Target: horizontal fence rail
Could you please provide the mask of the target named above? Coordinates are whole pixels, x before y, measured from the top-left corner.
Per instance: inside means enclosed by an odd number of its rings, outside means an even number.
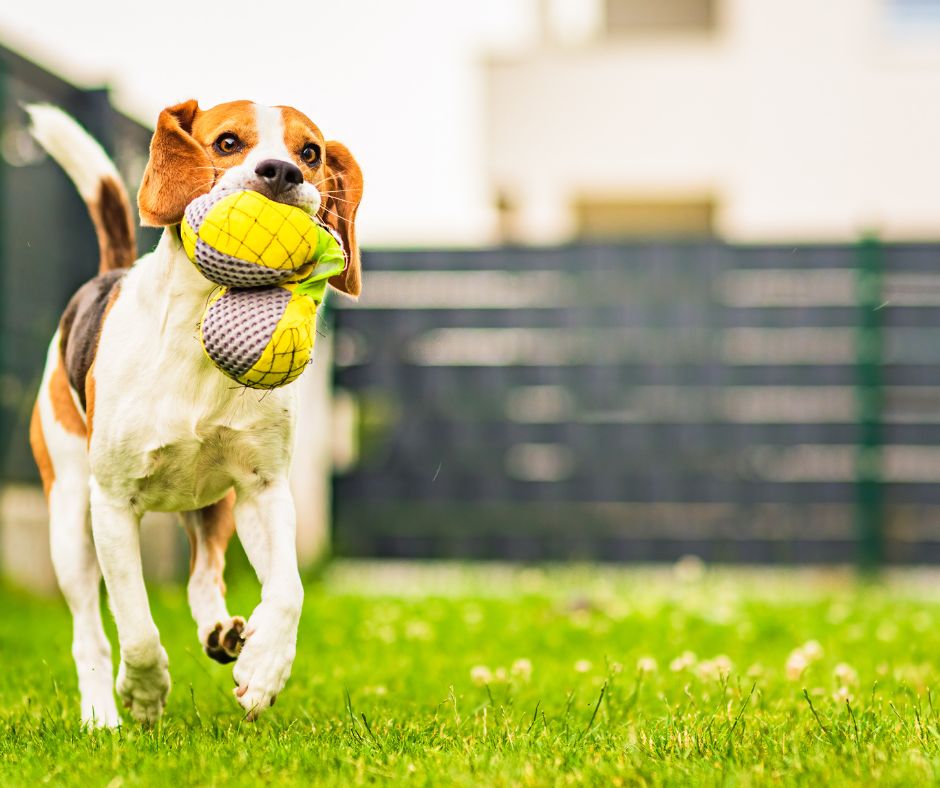
[[[359,460],[334,481],[337,551],[357,555],[668,560],[693,552],[712,560],[910,562],[940,559],[940,245],[881,245],[867,240],[856,245],[755,247],[678,243],[473,251],[372,252],[366,256],[364,294],[357,304],[335,300],[337,386],[352,393],[358,406]]]

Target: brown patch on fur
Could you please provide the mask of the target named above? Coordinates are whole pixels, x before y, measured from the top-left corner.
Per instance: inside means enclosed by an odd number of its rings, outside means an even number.
[[[230,540],[235,531],[235,523],[234,516],[235,492],[231,489],[228,494],[217,502],[198,511],[201,517],[201,539],[187,527],[192,549],[190,567],[190,575],[194,571],[197,549],[206,549],[205,560],[212,569],[215,575],[214,579],[224,596],[226,589],[223,577],[225,562],[225,553]]]
[[[363,179],[361,170],[351,153],[343,144],[336,141],[327,141],[324,156],[326,176],[319,187],[323,196],[323,202],[319,214],[320,219],[334,229],[341,237],[348,262],[343,273],[333,277],[329,281],[332,286],[354,297],[361,293],[361,257],[356,235],[355,219],[363,191]]]
[[[34,405],[30,422],[29,439],[33,455],[40,474],[45,495],[47,499],[55,479],[55,473],[44,437],[38,403]]]
[[[95,406],[95,401],[96,387],[94,375],[94,364],[93,362],[87,373],[84,387],[86,406],[86,424],[88,443],[90,444],[93,430],[93,426]]]
[[[188,539],[190,546],[190,551],[189,574],[192,576],[195,566],[197,547],[196,535],[191,527],[183,527]]]
[[[99,273],[130,267],[136,258],[134,220],[129,198],[122,184],[109,177],[101,179],[97,200],[88,204],[89,212],[93,221],[99,244],[100,255]]]
[[[222,171],[243,162],[250,148],[257,144],[258,137],[253,103],[246,101],[227,102],[203,112],[194,99],[162,110],[150,147],[150,156],[138,195],[138,204],[143,225],[166,226],[179,223],[189,202],[209,191]],[[212,144],[224,133],[233,133],[245,144],[242,150],[227,156],[217,153]]]
[[[280,108],[284,131],[284,140],[286,148],[291,154],[295,162],[300,168],[306,181],[316,186],[321,183],[325,175],[323,164],[323,155],[326,145],[323,135],[317,126],[305,115],[292,107],[282,106]],[[319,146],[321,152],[320,161],[313,166],[303,161],[300,155],[306,143],[314,143]]]
[[[62,359],[60,354],[49,381],[49,392],[54,418],[66,431],[84,438],[86,434],[85,422],[75,404]]]

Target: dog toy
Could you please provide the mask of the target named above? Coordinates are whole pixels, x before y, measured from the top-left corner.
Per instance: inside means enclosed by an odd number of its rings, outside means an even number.
[[[219,284],[236,287],[249,287],[276,284],[303,279],[327,232],[315,222],[309,214],[300,208],[269,200],[258,192],[247,190],[204,195],[192,201],[186,208],[180,232],[184,248],[189,258],[206,278]]]
[[[303,372],[309,362],[314,345],[316,309],[323,299],[328,279],[345,270],[345,256],[339,239],[303,210],[271,201],[256,192],[243,191],[197,198],[187,208],[180,232],[187,255],[206,278],[222,286],[209,300],[200,325],[200,338],[208,358],[225,374],[240,384],[253,388],[272,389],[291,383]]]

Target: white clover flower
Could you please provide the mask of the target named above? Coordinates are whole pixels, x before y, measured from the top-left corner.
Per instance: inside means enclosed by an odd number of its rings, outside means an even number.
[[[703,680],[716,680],[721,676],[718,672],[717,667],[713,661],[706,659],[697,663],[695,667],[696,675]]]
[[[579,673],[585,673],[589,672],[592,668],[592,663],[587,660],[582,659],[577,661],[574,665],[574,670]]]
[[[533,668],[530,660],[525,658],[518,659],[512,664],[511,671],[512,676],[526,682],[528,682],[531,678]]]
[[[497,667],[493,673],[493,679],[494,683],[506,683],[509,677],[508,673],[505,667],[499,666],[501,667]]]
[[[670,662],[670,670],[674,672],[679,672],[695,666],[697,659],[695,653],[687,650]]]
[[[802,675],[808,666],[809,662],[802,649],[795,649],[789,656],[785,665],[785,670],[786,676],[789,680],[794,681],[798,680]]]
[[[609,664],[609,670],[611,674],[618,674],[622,673],[623,669],[622,663],[618,662],[613,662]]]
[[[843,685],[833,694],[833,699],[838,702],[853,701],[854,697],[848,687]]]
[[[733,664],[727,655],[719,655],[711,659],[701,661],[695,667],[696,673],[700,679],[716,681],[724,679],[730,674],[733,669]]]
[[[808,640],[801,648],[804,656],[808,662],[813,662],[822,658],[824,654],[823,648],[819,642],[815,640]]]
[[[493,675],[489,668],[483,665],[478,665],[471,668],[470,673],[471,680],[478,686],[481,686],[492,683],[493,679]]]
[[[722,654],[713,658],[716,667],[722,677],[725,677],[731,673],[733,669],[733,663],[729,657]]]
[[[639,659],[637,663],[637,672],[641,674],[650,674],[655,673],[658,669],[658,664],[654,658],[647,656]]]
[[[834,676],[838,683],[843,686],[850,685],[857,685],[859,679],[857,671],[848,664],[843,662],[836,665],[834,669]]]

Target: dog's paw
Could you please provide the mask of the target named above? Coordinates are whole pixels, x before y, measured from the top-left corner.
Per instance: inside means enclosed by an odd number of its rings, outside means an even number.
[[[121,722],[115,702],[113,671],[109,653],[103,653],[94,659],[77,659],[79,689],[81,697],[81,721],[84,728],[114,728],[119,726]]]
[[[143,724],[154,724],[162,715],[170,689],[170,676],[168,670],[168,659],[164,649],[160,646],[154,657],[145,661],[130,663],[122,659],[119,668],[116,686],[118,694],[134,719]]]
[[[268,708],[272,706],[289,678],[296,650],[297,620],[292,617],[278,618],[256,613],[249,622],[245,637],[245,644],[233,671],[233,677],[237,686],[234,690],[234,694],[239,703],[246,711],[246,719],[253,722]]]
[[[206,654],[212,659],[222,664],[230,663],[237,660],[245,641],[243,634],[245,626],[245,621],[241,616],[236,616],[223,623],[216,623],[215,627],[210,631],[203,641],[203,646]]]
[[[82,726],[90,729],[109,728],[118,728],[122,723],[113,697],[109,689],[108,694],[96,700],[91,700],[82,699]]]

